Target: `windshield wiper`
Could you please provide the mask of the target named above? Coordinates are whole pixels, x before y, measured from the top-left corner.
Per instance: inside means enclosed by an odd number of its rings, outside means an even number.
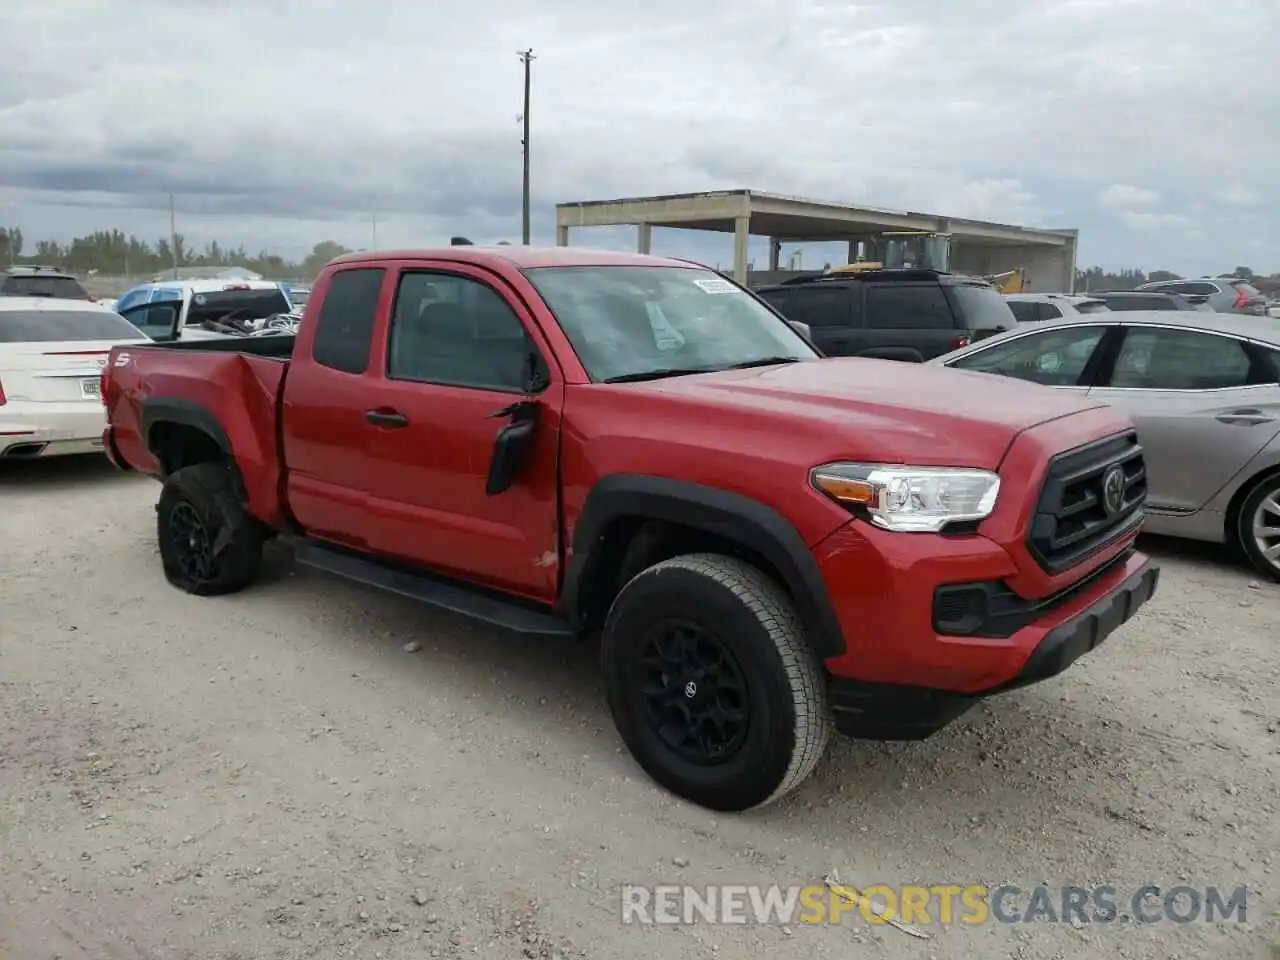
[[[680,368],[662,368],[625,374],[607,378],[601,382],[606,383],[615,383],[638,382],[660,379],[668,377],[692,374],[714,372],[725,368],[715,367],[684,367]]]
[[[776,356],[756,359],[732,364],[722,369],[733,370],[746,369],[750,368],[799,362],[800,358],[785,356]]]

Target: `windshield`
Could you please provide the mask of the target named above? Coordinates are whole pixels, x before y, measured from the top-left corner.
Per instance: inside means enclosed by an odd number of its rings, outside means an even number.
[[[261,320],[276,314],[290,313],[291,306],[285,293],[278,287],[264,289],[225,290],[193,294],[186,323],[190,325],[227,318],[232,313],[235,320]]]
[[[771,359],[777,362],[813,359],[819,355],[782,319],[744,290],[710,270],[675,267],[621,266],[537,267],[524,271],[557,318],[591,378],[596,381],[721,370]]]
[[[108,311],[85,310],[49,311],[42,310],[18,311],[0,310],[0,342],[10,343],[31,342],[140,340],[139,331],[123,317]]]
[[[20,296],[34,296],[61,299],[90,299],[89,295],[74,278],[62,276],[49,276],[16,274],[7,276],[0,287],[0,291],[7,295]]]

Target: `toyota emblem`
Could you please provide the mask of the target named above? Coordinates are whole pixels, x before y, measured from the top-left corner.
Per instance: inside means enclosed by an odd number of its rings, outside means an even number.
[[[691,699],[695,697],[697,692],[697,686],[694,681],[690,681],[685,684],[684,690],[686,697]]]
[[[1102,484],[1102,503],[1105,513],[1109,516],[1113,516],[1119,512],[1123,505],[1125,481],[1123,469],[1118,465],[1114,465],[1104,473]]]

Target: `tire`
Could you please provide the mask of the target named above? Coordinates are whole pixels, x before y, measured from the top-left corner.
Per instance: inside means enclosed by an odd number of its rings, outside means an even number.
[[[180,469],[168,477],[164,484],[157,507],[157,535],[164,572],[169,583],[189,593],[202,596],[229,594],[241,590],[255,580],[260,569],[264,532],[260,524],[245,511],[229,468],[222,463],[201,463]],[[196,539],[208,547],[199,569],[194,569],[188,551],[194,549]],[[191,546],[184,550],[183,540]]]
[[[659,785],[692,802],[717,811],[739,812],[776,802],[800,785],[812,772],[822,757],[833,728],[823,668],[806,642],[804,627],[788,597],[772,579],[745,562],[716,554],[691,554],[663,561],[641,572],[624,586],[612,604],[603,630],[601,654],[606,694],[617,729],[636,761]],[[693,712],[742,704],[745,721],[727,720],[727,728],[704,718],[702,730],[714,729],[721,742],[715,756],[689,757],[692,745],[672,746],[670,734],[654,721],[652,692],[661,687],[671,716],[688,718]],[[672,627],[684,632],[687,647],[719,651],[700,662],[715,664],[701,676],[695,667],[655,668],[646,657],[656,656],[655,637],[670,637]],[[733,694],[735,673],[742,682],[740,694]],[[673,642],[660,641],[659,645],[671,649]],[[738,731],[731,739],[725,729]]]
[[[1253,567],[1261,574],[1280,583],[1280,475],[1274,475],[1260,481],[1244,499],[1237,517],[1235,535],[1236,545]],[[1256,525],[1269,529],[1274,527],[1276,532],[1269,545],[1277,550],[1275,555],[1269,558],[1257,541],[1254,530]]]

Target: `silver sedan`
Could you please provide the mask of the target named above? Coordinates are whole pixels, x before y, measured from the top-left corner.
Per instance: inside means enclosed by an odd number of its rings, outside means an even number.
[[[1148,478],[1147,532],[1236,545],[1260,572],[1280,582],[1280,322],[1270,318],[1203,312],[1114,312],[1079,315],[1039,324],[1023,326],[934,359],[930,363],[1017,378],[1083,394],[1125,411],[1134,420],[1145,455]]]

